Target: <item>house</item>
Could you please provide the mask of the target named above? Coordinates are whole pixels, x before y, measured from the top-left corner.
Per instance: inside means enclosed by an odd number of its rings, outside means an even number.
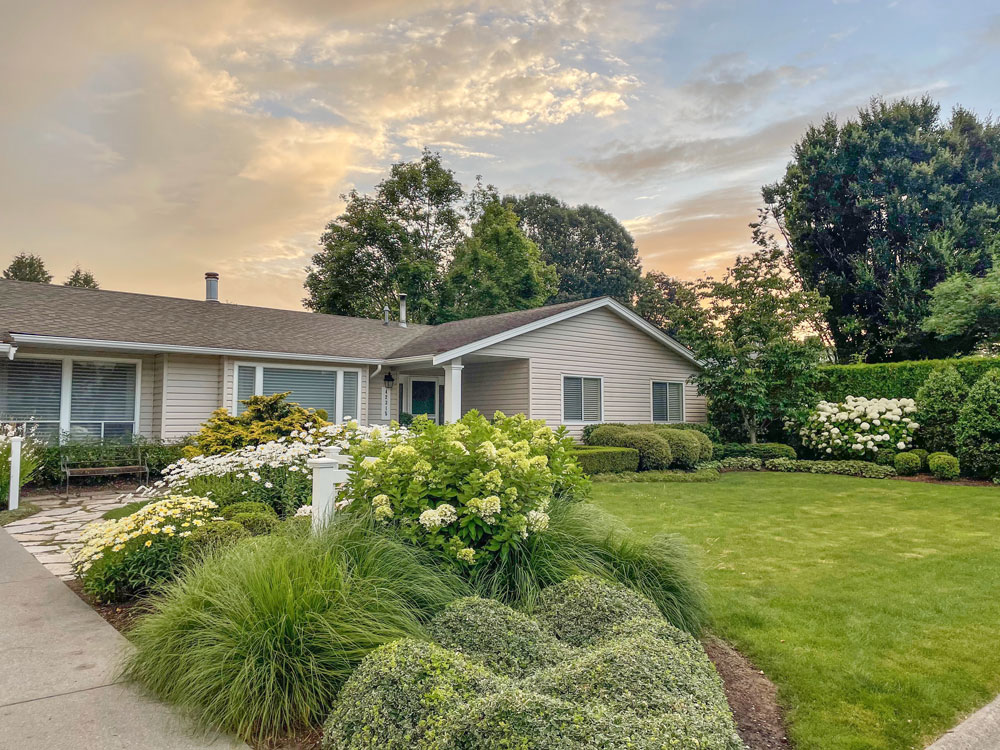
[[[325,409],[333,421],[353,417],[366,424],[386,423],[403,413],[426,414],[436,421],[452,421],[467,411],[523,413],[580,436],[584,425],[598,422],[705,421],[707,407],[690,380],[700,367],[690,351],[618,302],[604,297],[429,326],[407,323],[403,295],[398,321],[376,320],[219,303],[217,274],[207,274],[205,301],[0,280],[0,422],[34,421],[40,434],[114,438],[134,433],[170,441],[193,433],[220,406],[239,413],[242,398],[291,390],[291,399],[307,407]]]

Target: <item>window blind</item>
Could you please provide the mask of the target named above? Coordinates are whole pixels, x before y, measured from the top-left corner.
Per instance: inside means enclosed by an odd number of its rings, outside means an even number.
[[[360,412],[358,395],[358,372],[342,372],[343,382],[343,419],[346,420],[349,418],[360,419]],[[332,412],[329,417],[333,420],[334,416]]]
[[[263,367],[263,395],[270,395],[289,391],[288,401],[310,409],[325,409],[330,420],[336,419],[336,371],[305,370]]]
[[[52,422],[58,425],[60,418],[60,403],[62,372],[62,362],[58,360],[35,360],[17,359],[11,361],[0,358],[0,421],[9,422],[23,422],[31,420],[38,422]]]
[[[584,421],[591,422],[596,422],[601,421],[601,380],[596,378],[583,378],[583,415]]]
[[[237,396],[236,411],[237,415],[242,413],[246,407],[242,402],[254,395],[256,368],[251,366],[238,366],[237,371]]]
[[[602,421],[602,382],[600,378],[577,377],[568,376],[563,378],[563,415],[564,421],[573,421],[596,422]]]
[[[652,417],[654,422],[664,422],[668,421],[668,412],[667,383],[663,382],[654,382],[652,385]]]
[[[652,386],[652,414],[654,422],[684,422],[683,405],[683,383],[675,382],[654,382]]]
[[[130,363],[113,363],[82,361],[74,361],[72,367],[71,406],[71,422],[134,422],[135,414],[136,366]]]

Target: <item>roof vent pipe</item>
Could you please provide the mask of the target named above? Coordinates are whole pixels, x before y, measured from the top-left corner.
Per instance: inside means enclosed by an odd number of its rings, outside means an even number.
[[[215,272],[205,272],[205,279],[206,288],[205,295],[205,300],[211,302],[219,302],[218,288],[219,280],[219,274]]]
[[[407,317],[406,306],[407,294],[402,292],[399,296],[399,323],[400,327],[407,327]]]
[[[383,324],[387,326],[389,325],[389,319],[390,309],[388,304],[384,304],[383,309]]]

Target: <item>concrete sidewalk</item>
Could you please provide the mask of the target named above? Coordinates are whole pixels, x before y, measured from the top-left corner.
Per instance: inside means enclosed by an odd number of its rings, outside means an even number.
[[[927,748],[927,750],[995,750],[1000,747],[1000,696],[947,732]]]
[[[0,750],[26,750],[33,747],[48,750],[191,750],[243,748],[247,746],[217,736],[193,735],[188,724],[160,703],[141,696],[132,686],[117,683],[113,672],[128,642],[7,533],[0,527]]]

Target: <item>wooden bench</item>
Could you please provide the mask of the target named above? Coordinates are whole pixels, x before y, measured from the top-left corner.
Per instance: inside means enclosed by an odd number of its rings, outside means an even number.
[[[92,477],[111,476],[132,474],[145,476],[145,481],[148,485],[150,471],[141,450],[138,446],[123,445],[115,448],[102,448],[99,457],[82,460],[73,460],[65,452],[61,456],[61,467],[66,479],[66,492],[68,496],[70,479],[74,477]]]

